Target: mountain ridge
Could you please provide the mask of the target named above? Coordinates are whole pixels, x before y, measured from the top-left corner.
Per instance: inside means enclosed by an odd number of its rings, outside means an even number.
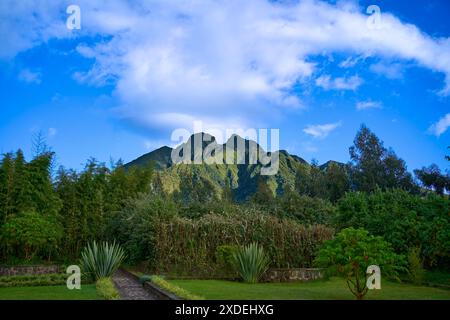
[[[162,189],[165,193],[177,195],[184,199],[201,198],[215,198],[222,199],[230,189],[236,201],[245,201],[256,192],[261,181],[265,183],[275,196],[283,193],[294,188],[297,170],[303,166],[311,166],[307,161],[296,155],[291,155],[287,150],[280,150],[265,153],[270,156],[278,154],[278,172],[274,175],[261,176],[261,171],[264,166],[259,160],[254,164],[249,161],[251,147],[263,150],[257,142],[243,138],[238,135],[233,135],[223,144],[218,144],[214,136],[202,132],[191,135],[189,139],[175,148],[164,146],[147,153],[124,165],[125,168],[148,165],[153,162],[157,178],[154,184],[158,184],[158,188]],[[218,163],[207,164],[203,162],[199,164],[187,163],[173,163],[172,154],[184,156],[184,150],[191,151],[191,156],[184,159],[199,160],[200,155],[203,159],[206,148],[213,149],[223,147],[223,154],[212,154],[212,157],[221,157],[225,160],[228,152],[233,152],[232,156],[236,162],[231,163]],[[244,155],[245,164],[239,164],[236,160],[239,155],[236,151],[238,143],[245,143]],[[331,163],[335,163],[344,166],[344,164],[331,160],[318,167],[322,170],[326,170]],[[233,137],[235,140],[232,148],[226,149],[227,144]],[[201,145],[195,139],[201,138]],[[206,136],[207,141],[203,140]]]

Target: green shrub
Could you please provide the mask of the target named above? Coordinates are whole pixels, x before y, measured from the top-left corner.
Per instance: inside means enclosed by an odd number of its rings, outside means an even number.
[[[420,248],[418,247],[414,247],[409,250],[408,255],[408,270],[409,278],[413,283],[417,284],[421,284],[423,281],[425,272],[420,256]]]
[[[93,280],[97,280],[101,278],[110,277],[119,267],[125,258],[125,251],[116,243],[109,244],[108,242],[104,242],[99,245],[94,241],[92,244],[88,244],[84,249],[81,254],[82,257],[81,262],[82,269],[85,274]]]
[[[215,258],[216,256],[216,262],[219,266],[223,268],[225,272],[232,272],[233,270],[233,259],[234,255],[237,251],[239,249],[237,246],[229,245],[221,245],[223,246],[218,246],[216,249]]]
[[[147,275],[143,275],[139,277],[139,281],[142,285],[143,284],[146,282],[151,281],[151,276]]]
[[[305,267],[311,267],[318,248],[325,241],[331,239],[334,233],[333,229],[321,225],[305,226],[291,219],[282,219],[268,214],[244,212],[240,214],[232,214],[228,216],[212,214],[207,214],[198,219],[189,219],[176,217],[169,220],[155,220],[153,225],[155,234],[154,242],[152,245],[155,251],[155,258],[150,261],[150,269],[157,273],[161,273],[202,277],[221,277],[225,276],[223,268],[216,263],[217,259],[216,253],[218,247],[232,243],[240,245],[256,242],[264,247],[273,267],[280,268]]]
[[[383,237],[387,242],[391,243],[395,252],[406,256],[411,248],[421,246],[421,259],[425,266],[432,268],[446,269],[450,268],[450,219],[450,202],[449,197],[430,194],[426,196],[413,195],[403,190],[396,189],[387,191],[378,190],[370,194],[359,192],[349,192],[338,203],[338,208],[335,218],[335,225],[338,230],[350,227],[366,229],[371,234]]]
[[[157,286],[173,294],[182,299],[187,300],[203,300],[206,298],[191,293],[184,289],[170,283],[158,276],[151,276],[151,282]]]
[[[34,212],[25,212],[18,215],[14,215],[7,219],[5,224],[0,229],[0,243],[9,251],[15,252],[21,257],[28,261],[33,259],[40,253],[45,253],[48,257],[58,244],[63,234],[62,226],[53,220],[56,220]]]
[[[121,299],[119,293],[110,277],[104,277],[106,278],[101,278],[96,281],[96,286],[97,294],[101,297],[106,300],[117,300]]]
[[[252,243],[237,250],[233,255],[233,265],[236,271],[245,283],[257,283],[261,277],[267,270],[269,266],[270,262],[262,247],[256,243]]]
[[[6,276],[0,277],[0,287],[12,287],[33,286],[42,286],[61,285],[65,285],[67,278],[67,274],[47,274],[45,275],[35,275],[13,276]]]
[[[140,194],[135,198],[125,200],[125,205],[109,222],[106,229],[106,233],[113,236],[122,246],[127,253],[127,262],[131,265],[136,265],[143,261],[154,261],[154,220],[160,218],[164,219],[176,215],[179,209],[170,198],[166,198],[152,194]]]
[[[346,278],[348,287],[358,300],[362,300],[368,291],[367,284],[367,268],[372,265],[376,265],[380,267],[384,277],[397,277],[397,270],[401,270],[402,264],[402,259],[393,252],[390,244],[385,241],[380,237],[371,236],[366,230],[362,229],[347,228],[338,233],[334,239],[326,242],[320,250],[316,260],[317,266],[330,269],[335,273],[342,275]]]

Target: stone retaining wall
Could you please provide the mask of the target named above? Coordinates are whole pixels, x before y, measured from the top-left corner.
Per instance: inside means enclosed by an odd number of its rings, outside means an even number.
[[[324,270],[315,268],[297,268],[293,269],[269,269],[264,275],[262,281],[265,282],[281,282],[302,281],[306,281],[318,279],[322,278]]]
[[[0,265],[0,276],[7,276],[30,275],[38,275],[47,274],[58,273],[61,271],[59,266],[53,265],[44,266],[42,265],[36,265],[34,266],[23,266],[1,267]]]

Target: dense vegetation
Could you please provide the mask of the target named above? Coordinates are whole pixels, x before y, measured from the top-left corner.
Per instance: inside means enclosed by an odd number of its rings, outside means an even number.
[[[187,171],[183,166],[157,170],[149,163],[124,166],[120,161],[109,167],[91,158],[81,172],[59,168],[56,172],[53,168],[54,154],[46,148],[40,148],[31,161],[25,161],[22,151],[4,154],[0,162],[0,263],[10,263],[49,260],[74,261],[80,258],[82,248],[92,241],[116,241],[125,249],[128,263],[136,264],[145,262],[149,268],[162,271],[190,274],[215,273],[221,263],[217,258],[218,247],[244,245],[255,242],[263,247],[274,267],[311,266],[323,242],[347,227],[364,228],[373,236],[380,236],[391,245],[395,253],[407,257],[416,252],[415,265],[450,270],[450,228],[449,175],[432,166],[415,171],[416,179],[409,173],[403,160],[390,150],[364,125],[358,133],[350,150],[351,161],[346,165],[332,162],[319,167],[315,162],[309,164],[284,152],[281,161],[280,175],[269,179],[259,176],[255,166],[229,168],[231,178],[252,179],[251,188],[243,190],[220,168],[210,169],[197,165]],[[168,190],[166,182],[176,179],[184,188],[177,190]],[[251,196],[239,199],[234,196],[240,191],[251,192]],[[213,183],[218,179],[223,179],[223,186]]]

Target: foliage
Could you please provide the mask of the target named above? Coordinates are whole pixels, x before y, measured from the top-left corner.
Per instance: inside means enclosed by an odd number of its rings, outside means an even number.
[[[169,282],[158,276],[152,276],[151,278],[151,282],[157,286],[173,294],[182,299],[187,300],[203,300],[205,299],[201,296],[193,294],[184,289],[177,286]]]
[[[234,255],[237,251],[239,249],[237,246],[233,245],[221,245],[216,248],[216,251],[215,256],[217,264],[223,268],[225,272],[232,271],[233,269],[233,259]]]
[[[129,199],[126,203],[125,207],[114,215],[110,220],[107,226],[107,234],[113,235],[126,251],[128,255],[127,263],[135,264],[144,261],[150,261],[154,260],[155,253],[154,242],[154,230],[155,220],[160,219],[165,220],[170,219],[177,214],[179,209],[172,200],[158,195],[146,194],[140,194],[134,199]]]
[[[114,242],[111,244],[104,242],[99,245],[94,240],[92,243],[87,245],[83,250],[81,254],[81,265],[83,273],[92,279],[97,280],[101,278],[110,277],[119,267],[125,258],[125,253],[121,246]]]
[[[448,198],[430,194],[424,197],[410,194],[402,190],[390,190],[385,192],[378,190],[371,194],[359,192],[349,193],[338,202],[338,207],[335,218],[335,224],[338,230],[350,227],[359,227],[367,229],[373,235],[381,236],[387,241],[392,244],[395,251],[406,256],[410,248],[420,246],[424,264],[430,267],[435,266],[448,267],[450,262],[450,254],[448,250],[450,246],[450,202]]]
[[[383,189],[396,188],[401,188],[407,190],[413,191],[415,187],[413,183],[411,174],[407,170],[405,162],[401,159],[397,157],[393,150],[389,150],[384,147],[382,141],[363,124],[360,130],[357,134],[354,141],[354,145],[349,149],[351,160],[350,166],[351,180],[354,188],[359,191],[372,192],[379,188]]]
[[[415,175],[421,182],[424,187],[435,191],[438,195],[443,195],[445,191],[450,192],[450,176],[448,173],[444,175],[436,164],[433,164],[428,167],[424,167],[421,169],[414,170]]]
[[[60,212],[67,236],[64,238],[63,249],[69,257],[76,258],[89,239],[99,240],[110,239],[113,234],[112,230],[106,230],[108,224],[114,217],[114,213],[122,209],[131,198],[137,197],[139,193],[149,192],[151,179],[153,171],[151,166],[140,166],[135,168],[125,169],[121,161],[112,165],[111,169],[91,158],[82,172],[78,173],[72,170],[59,169],[56,181],[56,191],[63,202],[63,206]]]
[[[320,198],[315,198],[299,194],[295,192],[289,191],[277,200],[277,205],[274,211],[276,212],[278,216],[283,217],[293,218],[305,225],[310,225],[319,224],[330,225],[336,208],[328,201]]]
[[[282,219],[271,215],[255,212],[242,212],[226,216],[214,214],[209,214],[197,219],[190,219],[175,217],[169,220],[155,220],[153,225],[155,234],[154,242],[155,254],[154,260],[150,261],[152,269],[161,272],[202,276],[213,275],[223,276],[223,269],[215,261],[216,247],[223,245],[245,245],[253,242],[257,242],[264,247],[274,267],[311,267],[316,251],[321,244],[332,237],[333,233],[332,229],[321,225],[305,226],[291,219]]]
[[[59,242],[62,236],[62,230],[60,225],[56,222],[39,214],[32,212],[27,212],[22,214],[12,216],[7,219],[6,223],[2,226],[0,236],[2,243],[6,248],[7,252],[12,253],[16,256],[24,257],[27,260],[31,260],[36,255],[40,253],[44,256],[50,257],[52,252],[56,249]]]
[[[421,260],[420,249],[419,247],[414,247],[409,250],[407,258],[408,258],[408,268],[409,278],[413,283],[418,284],[422,283],[422,282],[424,278],[425,271],[423,267],[423,264]]]
[[[10,153],[5,155],[0,163],[0,222],[4,222],[9,216],[25,212],[35,212],[52,216],[56,216],[61,206],[61,202],[54,191],[50,173],[50,168],[54,154],[50,152],[37,155],[33,160],[27,163],[21,150],[18,150],[15,155]]]
[[[334,162],[328,162],[323,168],[313,164],[311,165],[304,164],[299,167],[296,173],[295,188],[299,194],[311,197],[316,197],[334,202],[335,202],[345,194],[350,188],[350,182],[346,167],[345,167]]]
[[[96,286],[97,294],[101,297],[106,300],[120,300],[120,297],[119,293],[110,277],[102,277],[96,281]]]
[[[380,237],[370,236],[366,230],[360,229],[349,228],[343,230],[332,240],[326,242],[319,252],[315,262],[320,267],[324,267],[330,269],[338,274],[345,276],[349,288],[352,293],[359,300],[364,298],[368,291],[366,284],[367,278],[366,271],[368,266],[375,265],[379,266],[384,277],[388,277],[397,276],[397,272],[401,267],[401,259],[392,250],[390,245]]]
[[[11,287],[40,286],[64,285],[67,279],[67,274],[48,274],[49,275],[15,276],[4,276],[0,277],[0,287]]]
[[[233,255],[233,265],[236,271],[244,282],[249,283],[257,283],[262,276],[267,270],[270,264],[270,260],[265,253],[263,248],[256,243],[252,243],[248,245],[240,248]]]
[[[146,282],[151,281],[151,276],[147,275],[141,275],[138,280],[139,280],[140,283],[143,284]]]

